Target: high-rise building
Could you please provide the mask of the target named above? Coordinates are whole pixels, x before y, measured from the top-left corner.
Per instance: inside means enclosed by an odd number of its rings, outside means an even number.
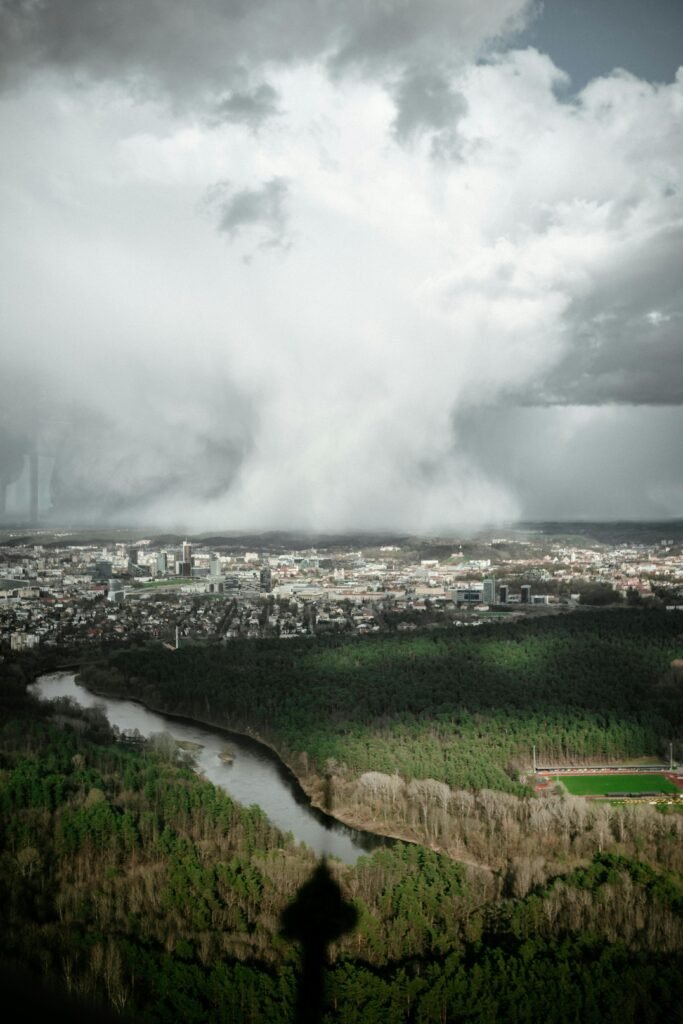
[[[484,579],[483,586],[483,590],[482,599],[485,604],[496,604],[496,582],[494,578]]]
[[[210,569],[209,574],[212,576],[218,577],[222,575],[222,565],[221,561],[219,557],[213,557],[210,562]]]
[[[522,585],[521,590],[521,603],[526,604],[531,602],[531,585]]]
[[[498,600],[500,604],[506,604],[508,601],[508,586],[505,584],[501,584],[499,587],[499,595]]]
[[[192,574],[192,544],[186,540],[182,544],[180,558],[176,560],[176,575],[189,578]]]
[[[157,557],[157,569],[159,573],[166,573],[168,566],[168,557],[166,552],[161,552]]]
[[[112,561],[101,559],[96,562],[92,575],[93,581],[102,582],[109,580],[112,575]]]
[[[264,566],[260,572],[260,588],[262,591],[269,592],[272,590],[272,572],[269,566]]]
[[[127,570],[131,576],[138,576],[144,574],[145,571],[139,565],[139,549],[136,547],[131,547],[128,549]]]

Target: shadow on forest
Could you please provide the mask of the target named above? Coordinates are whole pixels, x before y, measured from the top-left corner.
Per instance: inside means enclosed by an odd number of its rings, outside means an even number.
[[[6,1020],[48,1021],[52,1024],[140,1024],[138,1018],[120,1013],[100,1002],[66,991],[57,981],[38,975],[19,962],[0,959],[0,988],[2,992],[3,1006],[10,1009]]]
[[[301,954],[294,1021],[298,1024],[320,1024],[325,1010],[325,977],[328,964],[328,947],[333,942],[354,929],[358,915],[355,907],[344,899],[324,857],[281,915],[280,932],[284,938],[300,943]],[[125,1014],[118,1014],[110,1008],[99,1005],[65,992],[57,986],[32,974],[21,965],[0,961],[0,983],[5,1004],[20,1007],[26,1019],[49,1020],[54,1024],[85,1024],[114,1022],[134,1024],[138,1018]]]
[[[296,1024],[318,1024],[322,1019],[325,1002],[325,972],[328,962],[328,945],[353,929],[357,922],[357,912],[354,906],[344,900],[340,887],[333,878],[324,857],[309,879],[302,885],[293,901],[286,907],[281,916],[281,933],[285,938],[297,941],[301,947],[301,965],[297,991]]]

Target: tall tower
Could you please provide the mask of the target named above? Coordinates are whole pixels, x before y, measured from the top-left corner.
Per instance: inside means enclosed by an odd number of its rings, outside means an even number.
[[[267,592],[272,592],[272,572],[269,566],[264,566],[260,571],[259,581],[261,590]]]
[[[181,576],[190,578],[192,574],[192,546],[189,541],[185,540],[182,546]]]

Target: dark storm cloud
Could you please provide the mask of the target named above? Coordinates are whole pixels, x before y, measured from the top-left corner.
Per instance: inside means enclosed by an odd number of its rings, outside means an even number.
[[[286,180],[276,177],[265,183],[262,187],[232,191],[228,182],[219,183],[211,189],[207,198],[208,206],[218,212],[218,229],[233,239],[245,229],[258,229],[263,237],[263,245],[270,247],[277,247],[285,245],[287,241],[286,228],[286,203],[289,186]]]
[[[188,103],[191,93],[222,88],[244,75],[244,70],[270,62],[292,63],[300,60],[323,59],[337,72],[348,67],[374,73],[403,66],[437,62],[449,64],[477,53],[483,44],[522,24],[530,6],[528,0],[497,0],[476,6],[468,0],[389,0],[378,4],[364,0],[206,0],[167,0],[161,5],[151,0],[119,0],[115,3],[96,3],[91,0],[5,0],[0,9],[0,64],[8,75],[22,75],[38,65],[80,71],[98,78],[141,78]]]
[[[665,518],[680,509],[683,496],[683,446],[679,443],[683,430],[683,409],[667,407],[539,408],[498,405],[460,412],[455,426],[459,451],[468,455],[483,473],[509,486],[519,497],[521,518]]]
[[[553,404],[592,404],[615,403],[641,405],[683,405],[683,313],[663,314],[656,310],[646,315],[639,314],[630,319],[618,319],[586,324],[577,333],[572,351],[538,388],[533,400]]]
[[[505,0],[479,5],[451,0],[424,0],[420,4],[407,0],[391,0],[385,3],[365,3],[361,1],[345,5],[345,22],[337,50],[331,57],[331,65],[336,69],[350,65],[374,70],[396,64],[429,66],[435,61],[451,64],[472,53],[480,43],[521,29],[535,5],[529,0]]]
[[[566,355],[545,378],[537,382],[527,399],[533,403],[554,404],[592,404],[611,403],[663,405],[683,404],[683,279],[681,275],[681,253],[683,249],[683,228],[667,228],[632,249],[617,253],[606,269],[595,277],[589,293],[573,302],[566,315],[566,325],[571,344]],[[676,214],[675,199],[672,203],[672,219]]]
[[[261,126],[263,122],[279,113],[278,98],[278,92],[268,83],[263,83],[256,88],[242,90],[236,90],[220,100],[216,105],[213,120],[217,123],[227,122],[246,125],[252,129],[256,129]]]

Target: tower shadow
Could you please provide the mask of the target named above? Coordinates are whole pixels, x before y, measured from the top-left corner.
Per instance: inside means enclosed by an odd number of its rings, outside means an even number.
[[[297,991],[296,1024],[317,1024],[321,1022],[325,1004],[325,975],[328,964],[328,945],[353,929],[357,922],[357,911],[351,903],[345,901],[339,886],[332,876],[324,857],[307,882],[302,885],[293,901],[286,907],[281,916],[281,933],[285,938],[298,941],[301,947],[301,967]]]

